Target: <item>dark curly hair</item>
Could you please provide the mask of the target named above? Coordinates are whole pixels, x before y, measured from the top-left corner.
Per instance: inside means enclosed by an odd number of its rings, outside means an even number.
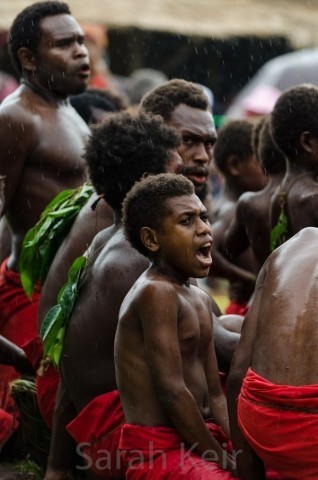
[[[252,142],[252,148],[255,154],[259,161],[260,161],[259,156],[259,147],[260,133],[264,124],[265,121],[268,117],[268,115],[264,115],[256,121],[253,128],[252,137],[251,144]]]
[[[273,137],[277,145],[287,158],[294,159],[299,155],[299,138],[302,132],[307,131],[318,138],[318,87],[310,84],[302,84],[291,88],[284,92],[278,99],[271,114],[271,127]]]
[[[278,148],[272,137],[270,125],[270,116],[265,116],[259,133],[258,150],[258,156],[260,163],[268,174],[273,174],[283,172],[286,170],[286,162],[285,158],[283,154]]]
[[[232,155],[237,155],[241,160],[246,160],[254,153],[252,145],[253,124],[247,120],[232,120],[221,127],[218,132],[218,136],[214,148],[214,161],[219,170],[224,174],[227,172],[227,160]]]
[[[100,89],[94,88],[88,88],[86,91],[80,94],[70,96],[70,103],[75,109],[78,113],[88,125],[92,123],[94,119],[94,115],[92,111],[94,107],[102,110],[106,112],[117,112],[122,110],[126,108],[127,106],[124,101],[124,99],[119,96],[116,96],[107,90]]]
[[[18,52],[21,47],[25,47],[35,52],[38,46],[41,36],[41,30],[40,23],[43,18],[61,14],[71,14],[69,6],[65,3],[57,1],[39,1],[25,8],[17,15],[12,24],[8,34],[8,44],[10,57],[13,64],[20,76],[22,74],[22,68],[18,56]]]
[[[123,205],[123,220],[125,235],[127,239],[135,249],[145,256],[149,256],[150,253],[141,240],[140,233],[141,228],[146,226],[160,230],[163,218],[169,211],[167,204],[167,199],[185,195],[191,195],[195,193],[193,183],[183,175],[169,174],[160,174],[162,175],[149,176],[136,183],[126,196]]]
[[[139,111],[162,116],[166,122],[170,120],[171,114],[176,107],[181,104],[185,104],[191,107],[203,110],[209,110],[209,102],[207,97],[201,88],[193,83],[180,79],[172,79],[151,90],[142,98]]]
[[[135,182],[141,178],[144,173],[158,174],[164,172],[169,150],[176,149],[180,143],[180,138],[174,129],[164,124],[163,119],[158,116],[150,116],[142,114],[134,116],[126,112],[113,113],[104,123],[92,127],[92,134],[88,142],[85,152],[84,157],[88,165],[91,180],[98,194],[103,194],[108,204],[116,209],[120,209],[124,198]]]

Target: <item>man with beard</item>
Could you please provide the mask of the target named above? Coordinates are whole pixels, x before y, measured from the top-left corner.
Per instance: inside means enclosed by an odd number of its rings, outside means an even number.
[[[55,1],[34,3],[21,11],[14,20],[9,33],[9,49],[12,60],[21,78],[21,86],[3,101],[0,108],[0,176],[4,178],[4,196],[2,204],[1,215],[8,225],[12,244],[6,246],[11,255],[1,264],[0,279],[0,303],[1,307],[0,332],[4,337],[20,347],[37,334],[37,306],[39,291],[30,300],[25,294],[21,286],[18,261],[23,239],[27,231],[36,223],[45,207],[56,194],[63,190],[81,185],[86,178],[85,163],[82,157],[83,149],[89,133],[88,127],[69,103],[69,95],[83,92],[86,88],[90,73],[88,53],[84,43],[84,35],[79,25],[71,15],[67,4]],[[18,375],[11,367],[0,367],[0,431],[2,409],[9,410],[12,405],[9,394],[8,382]]]
[[[141,111],[151,114],[157,114],[161,115],[167,124],[174,127],[181,136],[181,143],[178,149],[178,152],[184,163],[184,169],[182,173],[190,179],[194,185],[196,194],[207,207],[208,201],[208,167],[213,155],[213,148],[217,138],[216,130],[212,113],[209,106],[209,99],[200,87],[190,82],[180,79],[172,79],[155,88],[145,95],[141,101]]]

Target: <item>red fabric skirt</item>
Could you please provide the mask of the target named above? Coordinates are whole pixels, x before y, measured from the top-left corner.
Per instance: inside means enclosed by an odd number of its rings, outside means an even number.
[[[66,428],[69,434],[74,438],[78,445],[77,450],[90,469],[100,478],[106,479],[113,478],[125,478],[125,468],[122,461],[121,454],[118,448],[119,444],[121,429],[124,422],[124,415],[118,390],[101,395],[92,400]]]
[[[186,448],[180,437],[174,428],[164,427],[149,427],[126,424],[122,427],[120,446],[122,452],[124,461],[127,467],[126,474],[126,480],[176,480],[180,479],[191,480],[201,480],[205,479],[214,480],[231,480],[235,478],[229,472],[222,469],[217,462],[209,462],[192,451],[192,449]],[[206,424],[212,434],[221,445],[224,448],[228,446],[227,440],[221,429],[217,426],[208,422]],[[224,462],[226,457],[224,454]]]
[[[225,309],[225,314],[235,314],[245,316],[249,308],[249,306],[247,303],[239,304],[233,301],[230,301],[230,302],[226,308]]]
[[[253,449],[264,462],[266,466],[281,474],[285,478],[289,480],[318,480],[317,436],[318,432],[318,385],[297,386],[279,385],[273,384],[249,369],[243,383],[238,402],[238,421],[242,432]]]
[[[2,262],[0,269],[0,334],[18,346],[21,347],[32,338],[37,335],[37,319],[38,305],[40,292],[37,289],[30,300],[27,296],[21,284],[19,273],[7,269],[7,259]],[[0,365],[0,413],[2,409],[7,413],[16,416],[16,410],[13,399],[10,394],[10,382],[19,377],[18,373],[12,366]],[[1,415],[7,420],[3,423],[11,425],[10,430],[6,429],[1,430],[2,444],[6,438],[5,430],[10,437],[12,431],[12,425],[14,429],[19,425],[13,417],[9,423],[7,415]]]

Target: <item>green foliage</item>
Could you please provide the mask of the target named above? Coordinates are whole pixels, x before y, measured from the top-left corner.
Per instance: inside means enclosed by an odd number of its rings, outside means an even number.
[[[282,211],[279,216],[278,221],[275,227],[274,226],[271,232],[270,239],[271,251],[273,251],[285,242],[289,237],[288,220],[286,214]]]
[[[49,356],[51,359],[53,364],[57,369],[59,362],[63,345],[65,333],[68,323],[70,317],[76,301],[80,285],[81,275],[85,267],[87,259],[85,256],[80,256],[75,260],[70,268],[67,281],[58,294],[58,303],[49,310],[42,324],[40,334],[42,340],[44,345],[44,356]]]
[[[40,219],[34,227],[29,230],[25,236],[19,261],[19,269],[21,276],[21,281],[26,294],[31,297],[37,282],[43,284],[52,261],[57,251],[72,225],[79,212],[93,193],[93,187],[86,183],[78,189],[70,189],[60,192],[49,204],[42,213]]]

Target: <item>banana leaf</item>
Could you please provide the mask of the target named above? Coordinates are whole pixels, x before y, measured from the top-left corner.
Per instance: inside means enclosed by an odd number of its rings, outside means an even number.
[[[27,295],[31,297],[37,283],[43,284],[53,259],[57,251],[71,227],[76,217],[81,209],[86,203],[94,191],[90,184],[86,183],[77,189],[70,189],[60,192],[48,205],[42,213],[40,218],[36,225],[28,231],[24,238],[22,249],[19,260],[19,269],[21,276],[21,282]]]

